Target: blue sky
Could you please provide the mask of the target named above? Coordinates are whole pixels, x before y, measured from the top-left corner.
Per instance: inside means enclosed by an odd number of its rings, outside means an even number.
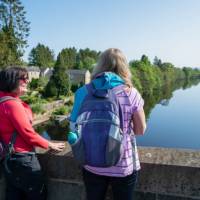
[[[31,30],[28,39],[29,46],[26,50],[24,58],[26,60],[31,49],[36,46],[39,42],[50,47],[54,51],[55,56],[64,48],[73,46],[78,49],[87,47],[98,51],[102,51],[108,48],[113,47],[120,48],[124,53],[129,61],[135,59],[139,59],[142,54],[146,54],[152,61],[155,56],[159,57],[164,62],[170,62],[179,67],[185,66],[196,67],[200,67],[200,0],[22,0],[24,6],[27,13],[27,19],[31,22],[30,26]]]

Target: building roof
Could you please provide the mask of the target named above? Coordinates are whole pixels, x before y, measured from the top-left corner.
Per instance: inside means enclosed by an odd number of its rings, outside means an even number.
[[[28,72],[34,71],[35,72],[40,72],[40,68],[36,66],[29,66],[25,68],[29,71]]]
[[[80,70],[74,69],[70,69],[66,71],[71,74],[83,74],[83,75],[87,73],[88,72],[90,71],[86,69]]]

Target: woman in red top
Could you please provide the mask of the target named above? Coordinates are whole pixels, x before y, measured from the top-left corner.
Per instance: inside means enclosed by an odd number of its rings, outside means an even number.
[[[9,68],[5,69],[0,72],[0,97],[10,96],[15,98],[0,103],[0,139],[7,145],[10,141],[15,130],[17,134],[16,139],[14,145],[14,152],[7,161],[5,166],[5,174],[7,186],[6,196],[6,200],[20,200],[24,199],[31,200],[44,200],[46,195],[44,184],[44,177],[41,168],[34,150],[35,147],[40,147],[46,149],[51,149],[55,151],[62,151],[65,145],[61,142],[57,143],[50,142],[43,138],[37,133],[35,131],[32,126],[32,112],[29,106],[19,98],[22,95],[27,91],[28,75],[26,68],[14,67]]]

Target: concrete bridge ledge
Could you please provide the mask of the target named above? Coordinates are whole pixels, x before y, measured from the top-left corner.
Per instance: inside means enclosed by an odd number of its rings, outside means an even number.
[[[140,172],[135,194],[135,200],[187,200],[200,199],[200,151],[193,150],[161,148],[149,147],[139,147],[139,152],[142,168]],[[69,145],[66,145],[66,149],[62,153],[56,154],[50,154],[41,149],[38,148],[37,151],[41,164],[46,174],[48,186],[48,200],[56,199],[57,200],[85,200],[85,192],[81,174],[81,168],[73,158]],[[0,178],[0,200],[4,200],[4,192],[5,188],[4,179]],[[113,198],[109,189],[107,199],[108,200]]]

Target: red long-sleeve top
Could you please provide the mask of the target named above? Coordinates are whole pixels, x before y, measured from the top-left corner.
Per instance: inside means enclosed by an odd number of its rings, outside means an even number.
[[[33,128],[31,122],[33,118],[32,113],[32,112],[29,106],[18,97],[11,93],[1,92],[0,90],[0,97],[7,96],[11,96],[16,98],[18,100],[8,100],[4,102],[0,103],[0,137],[7,145],[10,141],[13,133],[15,130],[17,133],[16,142],[15,140],[14,148],[16,152],[28,152],[33,150],[35,146],[41,147],[47,149],[48,147],[48,141],[39,135]]]

